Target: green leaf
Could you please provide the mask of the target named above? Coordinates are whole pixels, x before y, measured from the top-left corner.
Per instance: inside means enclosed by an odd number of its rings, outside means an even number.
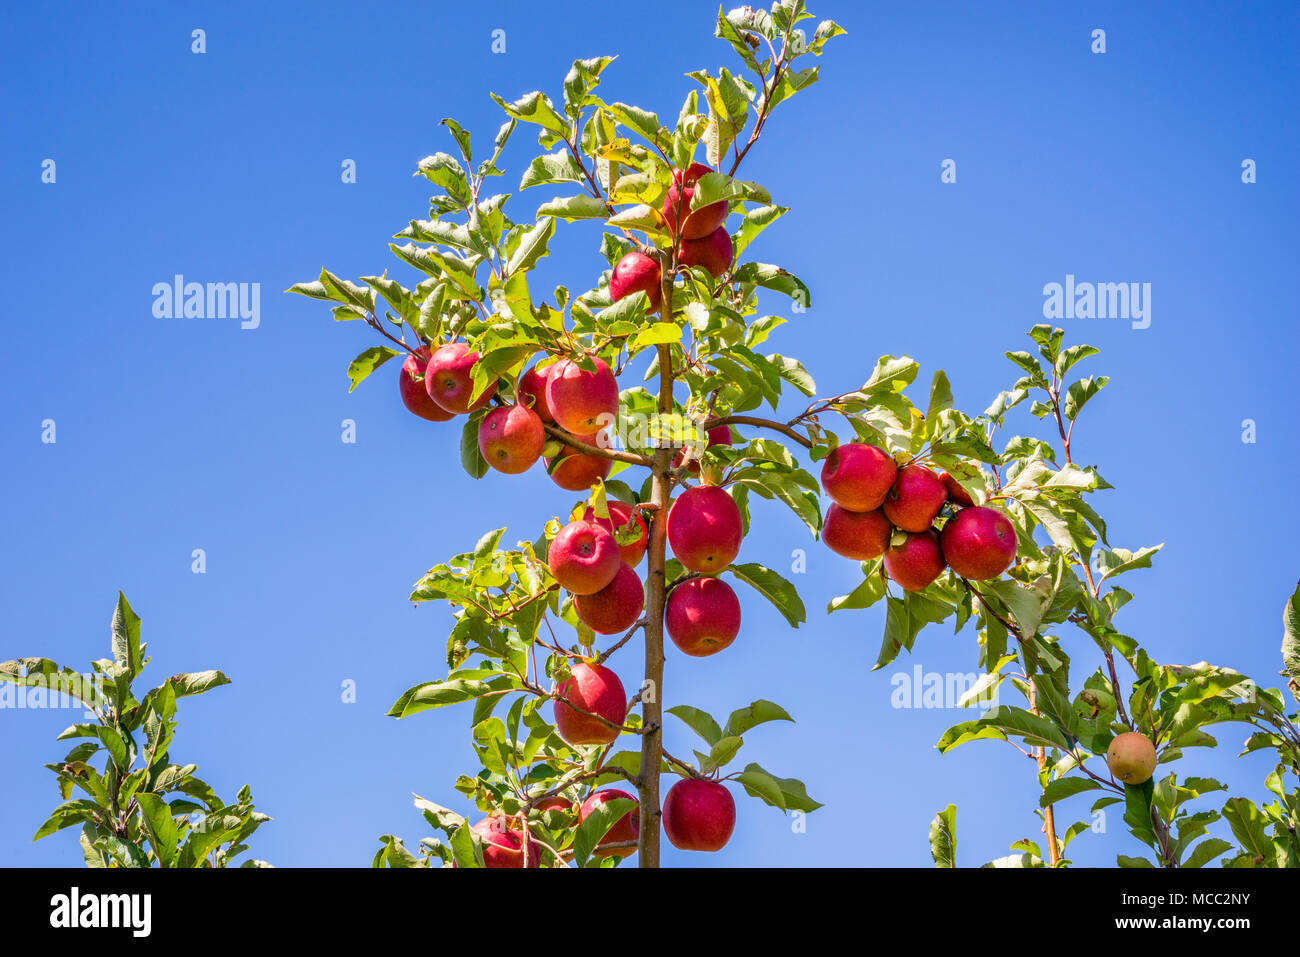
[[[994,727],[1007,734],[1020,737],[1033,746],[1042,746],[1069,751],[1069,743],[1054,723],[1042,717],[1034,715],[1027,711],[1007,705],[998,705],[977,721],[979,724]]]
[[[480,479],[489,472],[489,467],[480,450],[478,438],[479,428],[487,410],[479,410],[468,417],[462,429],[460,444],[460,457],[462,465],[467,474],[476,479]]]
[[[925,417],[926,425],[925,434],[927,438],[932,437],[936,434],[937,421],[941,413],[953,407],[953,397],[950,384],[944,370],[937,370],[933,376],[928,407]]]
[[[348,374],[351,384],[348,392],[353,391],[359,383],[390,359],[400,354],[395,350],[386,346],[374,346],[363,351],[351,362],[348,368]]]
[[[902,392],[915,378],[919,371],[919,364],[908,356],[896,357],[886,355],[880,358],[867,381],[859,391],[866,395],[892,394]]]
[[[644,348],[662,344],[681,344],[683,329],[672,322],[654,322],[645,328],[637,335],[628,349],[629,354],[633,355]],[[644,297],[644,292],[636,294]]]
[[[167,868],[173,866],[176,858],[179,840],[179,833],[169,806],[160,795],[149,792],[136,794],[136,800],[143,813],[142,819],[149,837],[149,842],[161,867]]]
[[[669,713],[677,717],[702,738],[712,747],[722,736],[722,732],[714,718],[706,712],[687,705],[679,705],[665,710]]]
[[[662,148],[666,147],[669,139],[668,133],[655,114],[640,108],[619,102],[614,102],[606,107],[617,122],[634,131],[651,143]]]
[[[733,759],[743,743],[743,739],[738,736],[725,736],[713,745],[706,760],[701,763],[701,771],[707,774],[718,768],[723,767]]]
[[[1002,579],[985,585],[1006,604],[1024,639],[1032,638],[1037,632],[1041,620],[1042,608],[1039,594],[1034,590],[1009,579]]]
[[[85,799],[73,799],[65,802],[56,807],[51,816],[35,833],[33,842],[65,828],[88,822],[98,823],[102,820],[103,812],[95,802]]]
[[[1283,669],[1282,674],[1290,678],[1289,687],[1293,696],[1300,702],[1300,587],[1297,588],[1284,607],[1284,633],[1282,645]]]
[[[931,853],[937,868],[956,868],[955,854],[956,848],[955,819],[956,809],[954,804],[950,804],[932,820],[929,831],[929,838]]]
[[[1069,420],[1074,420],[1087,402],[1106,386],[1109,380],[1107,376],[1096,376],[1079,380],[1070,385],[1062,405],[1062,413]]]
[[[493,690],[488,684],[478,679],[449,678],[439,682],[427,682],[409,690],[401,696],[388,712],[389,716],[401,718],[426,710],[459,703],[476,698]]]
[[[759,798],[768,804],[785,810],[784,798],[779,782],[759,766],[750,764],[736,779],[751,796]]]
[[[1163,548],[1164,543],[1154,546],[1141,548],[1136,552],[1121,548],[1099,550],[1096,560],[1098,569],[1101,573],[1098,583],[1108,578],[1131,570],[1151,567],[1153,556]]]
[[[1099,789],[1101,785],[1097,782],[1089,778],[1074,776],[1067,776],[1051,781],[1044,790],[1040,800],[1040,807],[1045,808],[1066,798],[1076,794]]]
[[[732,712],[727,721],[724,734],[728,736],[740,736],[759,724],[777,720],[793,721],[794,719],[780,706],[770,701],[760,699],[743,708]]]
[[[797,277],[786,270],[774,265],[752,262],[746,262],[739,266],[733,274],[733,281],[744,284],[752,284],[780,292],[792,298],[806,308],[811,307],[811,297],[807,286]]]
[[[139,674],[144,665],[140,641],[141,620],[135,613],[125,598],[123,593],[119,592],[118,601],[114,611],[111,627],[113,652],[116,663],[127,670],[132,679]]]
[[[455,863],[459,868],[483,868],[484,864],[481,847],[469,825],[465,824],[456,829],[449,840]]]
[[[1178,865],[1182,868],[1200,868],[1224,852],[1232,849],[1233,845],[1228,841],[1218,838],[1207,838],[1195,846],[1183,861]]]
[[[537,185],[569,182],[582,183],[585,179],[585,173],[566,147],[549,154],[536,157],[525,172],[520,183],[520,190]]]
[[[580,194],[572,197],[557,197],[539,206],[536,212],[536,218],[553,217],[570,222],[587,219],[604,219],[608,214],[608,209],[603,201],[588,195]]]
[[[549,98],[537,90],[511,103],[506,102],[496,94],[489,94],[506,113],[515,119],[540,125],[548,131],[561,138],[567,137],[569,130],[568,123],[554,108]]]
[[[555,219],[547,217],[523,232],[519,244],[510,257],[505,270],[507,276],[519,272],[530,270],[535,266],[538,260],[548,254],[548,243],[555,230]]]
[[[168,679],[177,698],[202,694],[214,688],[232,683],[229,678],[219,670],[208,670],[201,672],[177,674]]]
[[[613,826],[627,814],[638,807],[637,801],[626,798],[614,798],[594,806],[589,810],[574,834],[573,851],[575,863],[579,866],[584,866],[599,842]]]
[[[776,777],[754,762],[745,767],[744,771],[736,778],[751,795],[759,798],[769,804],[785,810],[813,811],[824,806],[808,797],[804,784],[796,779]]]
[[[806,621],[806,610],[795,586],[776,572],[759,564],[753,563],[744,563],[730,565],[728,570],[737,578],[749,585],[765,597],[779,610],[793,628]]]
[[[734,256],[738,259],[743,251],[753,242],[762,231],[787,212],[790,208],[773,205],[764,205],[747,211],[733,240],[733,246]]]
[[[1247,798],[1238,797],[1229,799],[1224,805],[1223,816],[1228,823],[1234,836],[1245,852],[1253,858],[1262,858],[1264,866],[1273,866],[1276,851],[1272,840],[1267,833],[1268,818],[1256,805]]]

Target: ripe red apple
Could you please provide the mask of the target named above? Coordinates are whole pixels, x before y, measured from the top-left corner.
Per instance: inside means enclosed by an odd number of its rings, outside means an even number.
[[[534,806],[534,810],[541,812],[556,810],[567,812],[572,811],[572,802],[569,800],[559,795],[552,795],[541,800]]]
[[[894,461],[883,449],[861,442],[856,442],[837,446],[824,461],[821,474],[821,483],[828,496],[837,504],[850,511],[869,512],[881,506],[895,480],[898,470]]]
[[[639,532],[639,538],[629,544],[619,544],[620,557],[625,564],[635,567],[644,555],[648,544],[647,528],[643,519],[633,506],[619,501],[607,501],[610,519],[597,518],[591,508],[587,508],[584,519],[600,525],[615,535],[617,541],[617,532],[632,524]]]
[[[702,577],[684,581],[672,589],[666,601],[665,622],[670,639],[684,653],[693,657],[705,657],[728,647],[738,635],[741,623],[741,605],[733,589],[726,583],[716,578]]]
[[[884,565],[889,577],[905,589],[915,591],[925,588],[943,572],[945,564],[938,537],[931,529],[919,533],[909,532],[903,545],[888,548],[884,554]]]
[[[415,355],[408,354],[403,363],[399,375],[399,388],[401,399],[406,408],[415,415],[430,421],[441,422],[451,420],[455,416],[444,409],[432,400],[425,388],[423,378],[430,354],[428,345],[419,347]]]
[[[639,840],[639,819],[640,813],[639,806],[630,810],[610,827],[593,852],[594,856],[613,856],[624,858],[636,853],[637,847],[613,848],[602,850],[606,845]],[[609,788],[591,793],[582,803],[579,814],[579,824],[584,820],[598,807],[614,799],[624,799],[636,801],[634,796],[620,789]]]
[[[612,581],[622,564],[616,542],[610,532],[593,523],[579,520],[572,522],[562,528],[550,544],[548,555],[548,565],[557,582],[575,595],[589,595],[598,592]]]
[[[587,491],[594,483],[608,476],[612,466],[612,460],[606,457],[588,454],[565,445],[554,458],[545,460],[550,477],[560,488],[570,491]],[[600,438],[599,434],[573,436],[577,439],[589,445],[598,446]]]
[[[690,267],[699,266],[704,268],[716,279],[730,268],[734,254],[734,247],[730,236],[725,227],[720,227],[699,239],[686,239],[682,241],[677,263]]]
[[[961,486],[953,476],[945,470],[938,474],[947,489],[947,500],[959,506],[968,507],[974,504],[973,500],[965,488]]]
[[[524,868],[523,836],[520,831],[510,827],[504,818],[492,816],[475,823],[471,829],[480,837],[485,868]],[[528,868],[540,868],[541,851],[536,842],[530,839],[528,850]]]
[[[630,251],[621,258],[614,268],[610,283],[610,292],[612,300],[616,302],[640,290],[648,295],[650,311],[658,309],[661,298],[661,272],[659,264],[655,259],[639,251]]]
[[[708,574],[720,571],[732,562],[738,554],[743,536],[741,512],[728,492],[716,486],[703,485],[687,489],[677,497],[669,511],[667,523],[667,539],[675,557],[689,570]]]
[[[726,845],[734,829],[736,814],[734,800],[725,786],[715,781],[685,778],[673,785],[664,801],[662,815],[664,829],[671,843],[678,849],[702,851],[717,851]]]
[[[636,571],[625,563],[620,565],[611,582],[595,593],[575,596],[574,605],[577,616],[597,634],[607,635],[627,631],[637,622],[644,607],[644,590],[642,582]]]
[[[875,559],[883,555],[888,546],[893,528],[881,509],[877,509],[867,512],[855,512],[845,509],[837,503],[831,505],[826,514],[821,534],[822,540],[831,550],[844,557],[860,561]]]
[[[1017,537],[1014,527],[1003,513],[993,508],[982,506],[974,506],[961,509],[945,526],[941,534],[941,547],[946,561],[958,574],[967,579],[982,580],[997,578],[1014,562],[1017,550]]]
[[[553,423],[554,419],[546,403],[545,387],[548,376],[554,365],[539,369],[536,365],[530,369],[519,379],[517,400],[518,404],[532,409],[540,418],[543,423]]]
[[[626,695],[620,680],[614,672],[604,666],[576,663],[571,670],[571,676],[559,685],[557,692],[560,699],[554,702],[554,719],[560,737],[571,745],[604,745],[613,742],[620,733],[618,727],[611,727],[604,721],[620,727],[626,716]],[[597,714],[604,722],[592,716]]]
[[[883,505],[885,515],[895,526],[909,532],[922,532],[930,528],[939,511],[947,499],[947,488],[935,473],[926,467],[918,465],[907,465],[900,469],[887,495]]]
[[[707,430],[705,449],[717,446],[731,446],[733,441],[730,428],[726,425],[721,425]],[[681,449],[675,453],[671,466],[674,470],[680,466],[685,456],[685,450]],[[698,459],[691,462],[688,471],[694,475],[698,475],[700,470],[700,464]]]
[[[507,474],[518,474],[527,470],[540,458],[546,435],[540,417],[530,409],[519,405],[497,407],[486,415],[480,424],[478,436],[479,450],[490,467]]]
[[[594,358],[595,371],[587,371],[568,359],[562,360],[555,365],[547,378],[546,399],[549,410],[561,428],[578,435],[592,434],[611,424],[617,415],[619,400],[618,384],[608,365],[601,358]]]
[[[695,193],[695,185],[700,178],[715,170],[703,164],[694,163],[684,172],[676,169],[673,174],[674,183],[669,187],[661,211],[669,232],[676,234],[678,230],[679,214],[684,220],[681,231],[681,238],[688,240],[696,239],[709,235],[725,221],[729,204],[722,200],[693,211],[690,207]]]
[[[425,388],[432,400],[445,410],[457,414],[462,414],[484,407],[495,393],[497,386],[495,381],[489,385],[481,396],[474,398],[471,371],[474,364],[479,358],[479,353],[470,351],[464,342],[455,342],[444,345],[433,351],[425,370]]]
[[[1111,774],[1117,779],[1128,785],[1139,785],[1150,779],[1157,765],[1157,757],[1154,745],[1150,739],[1140,732],[1122,732],[1114,738],[1108,748],[1106,758]]]

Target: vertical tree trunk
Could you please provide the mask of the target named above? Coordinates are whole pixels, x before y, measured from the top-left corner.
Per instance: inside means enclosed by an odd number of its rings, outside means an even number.
[[[663,634],[663,612],[666,590],[665,568],[666,554],[666,520],[669,492],[669,481],[663,468],[670,453],[666,450],[656,453],[656,465],[652,488],[652,503],[656,506],[649,531],[648,554],[649,584],[646,608],[644,675],[641,703],[643,726],[639,791],[640,808],[639,867],[659,867],[661,805],[659,781],[662,756],[662,692],[664,657]]]
[[[664,651],[663,635],[664,607],[667,584],[665,575],[667,516],[672,483],[669,477],[672,449],[665,446],[654,453],[651,500],[654,506],[648,541],[648,590],[646,606],[645,649],[644,660],[645,668],[641,699],[643,727],[639,789],[640,811],[639,866],[657,868],[659,864],[661,829],[660,771],[662,760],[662,718]],[[661,345],[658,349],[660,367],[658,407],[661,414],[673,411],[673,380],[670,347]]]

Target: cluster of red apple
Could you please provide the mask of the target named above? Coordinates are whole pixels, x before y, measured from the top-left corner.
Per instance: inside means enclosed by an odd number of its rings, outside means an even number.
[[[498,406],[485,415],[479,427],[479,448],[488,466],[507,474],[519,474],[531,468],[541,456],[547,442],[545,424],[554,424],[581,443],[597,446],[599,430],[613,421],[618,409],[618,384],[605,361],[592,357],[593,369],[587,370],[568,358],[529,369],[519,380],[515,402]],[[472,368],[481,356],[462,342],[452,342],[431,351],[427,345],[405,359],[399,377],[399,389],[403,403],[413,413],[428,420],[440,422],[484,408],[496,396],[497,382],[491,383],[477,398],[473,394]],[[611,459],[581,452],[578,448],[565,444],[553,459],[546,459],[549,474],[559,487],[572,491],[584,490],[609,474]]]
[[[838,446],[826,457],[821,474],[822,486],[833,502],[823,522],[822,541],[836,553],[861,562],[882,557],[888,576],[906,590],[923,590],[949,566],[964,579],[983,580],[997,578],[1015,562],[1017,548],[1016,531],[1006,516],[995,508],[975,505],[968,492],[947,472],[937,473],[915,462],[899,467],[891,456],[877,447],[860,441]],[[938,530],[933,526],[943,506],[950,502],[959,510]]]
[[[680,849],[716,851],[726,844],[735,825],[735,805],[729,791],[719,782],[689,778],[680,781],[670,789],[663,806],[663,827],[671,842]],[[480,837],[485,868],[521,868],[525,866],[524,844],[528,842],[527,867],[540,867],[543,852],[536,842],[526,835],[520,819],[493,815],[480,820],[472,828]],[[594,856],[626,858],[635,852],[640,830],[639,807],[633,807],[611,826],[593,851]],[[591,792],[576,810],[579,826],[595,809],[612,800],[621,799],[637,802],[635,796],[615,787]],[[564,796],[552,795],[536,804],[537,811],[559,810],[572,813],[574,804]]]
[[[721,277],[731,265],[734,253],[732,240],[724,224],[729,204],[725,201],[716,202],[692,211],[690,208],[699,178],[715,171],[711,167],[695,162],[686,171],[676,170],[660,211],[666,226],[677,242],[677,265],[691,267],[703,267],[715,278]],[[639,251],[629,251],[615,265],[610,284],[611,299],[618,301],[636,292],[646,293],[651,311],[657,310],[661,302],[661,268],[656,258]]]

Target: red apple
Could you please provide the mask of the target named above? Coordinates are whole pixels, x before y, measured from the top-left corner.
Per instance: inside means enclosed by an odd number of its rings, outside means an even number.
[[[613,856],[624,858],[636,853],[637,847],[613,848],[602,850],[606,845],[639,840],[639,802],[637,807],[633,808],[610,827],[593,852],[594,856]],[[609,788],[591,793],[582,803],[579,814],[579,824],[583,821],[598,807],[614,799],[624,799],[636,801],[634,796],[620,789]]]
[[[601,665],[578,663],[571,670],[571,676],[559,685],[557,692],[559,699],[554,702],[554,719],[560,737],[571,745],[602,745],[613,743],[626,716],[626,696],[621,682],[615,673]],[[604,722],[592,716],[597,714]]]
[[[563,527],[550,544],[548,555],[548,565],[557,582],[575,595],[589,595],[598,592],[612,581],[622,565],[616,542],[610,532],[591,522],[574,521]]]
[[[637,622],[644,607],[644,591],[642,582],[636,571],[626,564],[621,564],[610,583],[594,594],[574,596],[574,606],[578,617],[597,634],[608,635],[627,631]]]
[[[945,470],[938,474],[947,491],[948,501],[960,506],[972,506],[974,503],[969,492],[957,482],[953,476]]]
[[[619,405],[619,391],[617,381],[607,364],[601,358],[594,358],[595,371],[587,371],[569,359],[562,360],[555,365],[547,379],[546,388],[546,399],[549,410],[561,428],[578,435],[592,434],[611,424],[616,417]]]
[[[666,601],[665,622],[670,639],[684,653],[693,657],[705,657],[728,647],[738,635],[741,623],[741,606],[733,589],[726,583],[716,578],[703,577],[686,580],[672,589]]]
[[[1001,511],[981,505],[960,509],[945,525],[941,534],[941,547],[947,563],[958,574],[967,579],[982,580],[997,578],[1014,562],[1017,550],[1017,538],[1015,530],[1008,518]]]
[[[690,240],[706,236],[718,228],[726,219],[728,208],[727,201],[720,201],[692,211],[691,206],[697,181],[705,175],[714,171],[710,166],[694,163],[684,172],[675,169],[673,176],[674,180],[667,193],[661,211],[669,231],[677,234],[679,216],[685,219],[680,233],[683,239]]]
[[[703,267],[716,279],[730,268],[734,256],[732,240],[725,227],[720,227],[700,239],[686,239],[682,241],[678,257],[678,264],[692,267],[697,266]]]
[[[554,419],[546,403],[545,387],[548,376],[554,365],[539,369],[536,365],[530,369],[519,379],[517,399],[518,404],[530,408],[539,416],[543,423],[553,423]]]
[[[941,479],[931,469],[918,465],[908,465],[900,469],[883,505],[886,517],[897,527],[909,532],[922,532],[930,528],[939,511],[947,499],[948,491]]]
[[[507,474],[518,474],[527,470],[540,458],[546,435],[540,417],[530,409],[519,405],[497,407],[486,415],[480,424],[478,436],[479,450],[490,467]]]
[[[455,416],[433,401],[426,390],[423,379],[430,355],[429,346],[421,346],[414,355],[407,354],[399,374],[399,390],[402,401],[406,408],[414,414],[427,420],[438,422],[448,421]]]
[[[464,342],[455,342],[444,345],[433,351],[425,371],[425,387],[432,400],[445,410],[457,414],[462,414],[484,407],[496,392],[496,382],[491,383],[477,400],[473,395],[472,367],[479,358],[479,353],[470,351]]]
[[[669,511],[667,523],[667,539],[675,557],[689,570],[708,574],[720,571],[732,562],[739,552],[743,535],[740,510],[728,493],[720,487],[705,485],[687,489],[677,497]]]
[[[884,565],[889,577],[906,590],[916,591],[924,588],[934,581],[944,570],[945,564],[938,537],[931,529],[918,533],[908,532],[905,543],[887,549],[884,555]]]
[[[610,292],[612,300],[616,302],[640,290],[648,295],[650,311],[658,309],[661,298],[661,272],[659,264],[655,259],[639,251],[630,251],[621,258],[614,268],[610,283]]]
[[[554,458],[545,460],[550,477],[560,488],[570,491],[587,491],[594,483],[608,476],[612,466],[612,460],[606,457],[584,453],[566,444]],[[577,439],[589,445],[599,447],[600,434],[573,436]]]
[[[837,504],[850,511],[869,512],[882,506],[898,471],[895,462],[886,452],[875,446],[859,442],[837,446],[824,461],[821,474],[822,485],[828,496]]]
[[[893,528],[881,509],[864,512],[849,511],[836,503],[831,505],[826,514],[821,534],[822,540],[831,550],[844,557],[860,561],[875,559],[883,555],[888,546]]]
[[[492,816],[475,823],[471,828],[480,838],[485,868],[524,868],[523,838],[521,831],[510,827],[504,818]],[[528,849],[528,868],[540,867],[541,851],[536,842],[530,839]]]
[[[662,815],[664,830],[673,846],[681,850],[717,851],[726,845],[734,829],[736,817],[734,800],[725,786],[718,782],[699,779],[685,778],[673,785],[664,801]]]
[[[559,795],[552,795],[541,800],[534,806],[534,810],[541,812],[556,810],[567,812],[572,811],[572,802],[566,798]]]
[[[644,555],[648,544],[647,528],[643,519],[633,506],[619,501],[607,501],[610,519],[596,518],[593,509],[588,508],[584,516],[585,520],[594,522],[614,533],[617,541],[617,531],[634,524],[635,529],[639,531],[639,538],[631,543],[619,545],[620,556],[625,564],[635,567]]]

